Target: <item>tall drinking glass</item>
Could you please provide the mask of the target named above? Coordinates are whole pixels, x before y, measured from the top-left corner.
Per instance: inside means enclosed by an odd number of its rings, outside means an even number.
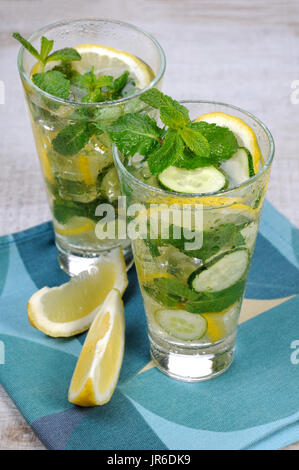
[[[147,317],[151,355],[158,368],[171,377],[187,381],[201,381],[220,375],[228,368],[233,359],[238,321],[249,269],[255,243],[274,152],[274,143],[270,133],[263,123],[252,115],[236,107],[214,102],[193,101],[182,103],[189,109],[191,121],[204,113],[222,112],[238,117],[250,126],[255,133],[264,159],[257,174],[239,186],[206,195],[172,192],[153,185],[151,177],[147,181],[138,164],[130,166],[117,149],[113,147],[114,159],[120,179],[122,190],[127,199],[128,232],[132,239],[133,252]],[[214,288],[200,295],[194,289],[199,274],[203,284]],[[185,213],[190,216],[188,220],[183,217]],[[185,245],[196,241],[196,245]],[[175,235],[175,227],[179,229]]]
[[[118,246],[122,246],[128,268],[133,263],[129,239],[98,239],[96,225],[99,218],[96,209],[100,204],[112,204],[117,214],[120,191],[118,176],[114,166],[110,141],[106,133],[91,135],[83,149],[71,155],[63,155],[53,149],[53,141],[60,131],[68,126],[86,126],[89,121],[109,124],[125,113],[147,110],[139,98],[144,91],[152,87],[160,87],[165,68],[165,58],[163,50],[153,37],[135,26],[118,21],[99,19],[80,19],[60,22],[47,26],[33,34],[29,40],[38,51],[42,35],[54,41],[55,50],[67,47],[74,47],[83,44],[92,51],[94,45],[100,45],[134,57],[134,67],[140,67],[148,77],[148,85],[142,89],[135,88],[131,93],[121,99],[96,103],[86,103],[60,99],[41,90],[32,82],[31,77],[36,60],[21,46],[18,58],[18,66],[28,105],[36,145],[45,181],[50,207],[52,212],[60,266],[69,274],[73,275],[89,268],[101,255]],[[98,73],[119,76],[127,68],[114,70],[111,62],[109,70],[94,70]],[[93,65],[91,53],[91,66]]]

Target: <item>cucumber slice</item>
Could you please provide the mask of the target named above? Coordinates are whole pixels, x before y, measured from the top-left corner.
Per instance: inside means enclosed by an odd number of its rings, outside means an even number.
[[[227,174],[234,185],[238,185],[242,183],[247,180],[255,174],[254,170],[253,159],[251,153],[244,147],[240,147],[236,153],[229,159],[222,163],[221,167]]]
[[[196,270],[189,278],[189,284],[196,292],[209,293],[221,292],[229,288],[234,285],[243,278],[247,269],[249,262],[249,254],[248,250],[243,248],[228,252],[227,252],[213,260],[207,265]]]
[[[189,170],[172,166],[168,166],[162,173],[158,175],[159,182],[163,187],[172,191],[185,193],[194,194],[215,192],[226,188],[228,184],[228,179],[224,173],[213,166],[208,166]]]
[[[189,341],[198,340],[202,338],[205,334],[207,330],[208,326],[207,320],[203,317],[197,314],[193,314],[183,310],[159,310],[155,312],[155,319],[159,326],[164,330],[171,336],[185,341]]]

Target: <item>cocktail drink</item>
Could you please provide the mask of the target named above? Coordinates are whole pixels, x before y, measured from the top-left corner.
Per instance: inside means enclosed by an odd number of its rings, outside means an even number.
[[[72,275],[87,269],[103,254],[117,246],[122,245],[128,267],[133,262],[129,239],[100,236],[96,226],[103,214],[101,210],[97,212],[97,208],[103,204],[112,205],[117,215],[119,210],[118,197],[120,193],[119,181],[113,162],[111,146],[105,127],[126,113],[146,111],[146,104],[139,100],[144,90],[160,86],[165,67],[164,53],[158,43],[150,35],[131,25],[116,21],[96,19],[60,22],[46,27],[32,35],[28,42],[18,34],[14,35],[23,45],[19,54],[18,63],[28,105],[37,149],[41,164],[53,218],[59,262],[62,268]]]
[[[249,269],[254,248],[274,150],[273,140],[270,133],[262,123],[252,115],[233,106],[209,102],[183,102],[182,106],[158,92],[147,95],[146,101],[159,110],[163,126],[159,138],[163,141],[140,155],[126,151],[117,135],[110,134],[118,147],[114,146],[114,157],[119,174],[123,193],[127,196],[128,232],[132,240],[134,258],[147,316],[151,353],[153,360],[162,371],[175,378],[190,381],[206,380],[224,372],[232,362],[238,321]],[[159,133],[152,122],[152,135]]]

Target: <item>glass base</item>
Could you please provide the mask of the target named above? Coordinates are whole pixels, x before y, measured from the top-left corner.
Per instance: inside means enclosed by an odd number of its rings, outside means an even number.
[[[171,344],[164,340],[155,336],[149,335],[150,343],[150,350],[152,358],[157,367],[165,374],[175,379],[190,382],[196,382],[208,380],[217,377],[226,371],[233,361],[236,336],[235,332],[222,342],[211,346],[195,347],[183,347]]]
[[[111,250],[104,250],[100,252],[96,253],[73,252],[65,250],[56,240],[56,245],[58,252],[58,262],[60,267],[71,277],[76,275],[84,271],[89,270],[97,263],[101,256],[107,255]],[[134,262],[133,257],[131,246],[130,244],[123,247],[123,252],[127,268],[127,272],[131,268]]]

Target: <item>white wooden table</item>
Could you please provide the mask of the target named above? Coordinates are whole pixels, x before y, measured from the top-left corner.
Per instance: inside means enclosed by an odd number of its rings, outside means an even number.
[[[17,31],[27,37],[35,30],[46,24],[65,18],[78,17],[98,17],[115,18],[136,24],[151,32],[159,41],[167,54],[167,70],[164,82],[164,90],[179,99],[206,99],[227,102],[244,108],[260,117],[271,128],[276,144],[276,157],[273,167],[271,183],[268,192],[268,199],[295,224],[299,226],[299,161],[298,157],[299,137],[299,104],[291,104],[292,83],[299,78],[299,2],[295,0],[138,0],[84,0],[53,0],[49,2],[41,0],[0,0],[1,29],[0,34],[0,80],[5,84],[5,104],[0,104],[0,128],[1,136],[0,159],[0,235],[21,230],[47,220],[50,216],[16,65],[18,46],[11,36],[12,32]],[[0,449],[44,449],[0,386]],[[299,443],[288,448],[299,449]]]

